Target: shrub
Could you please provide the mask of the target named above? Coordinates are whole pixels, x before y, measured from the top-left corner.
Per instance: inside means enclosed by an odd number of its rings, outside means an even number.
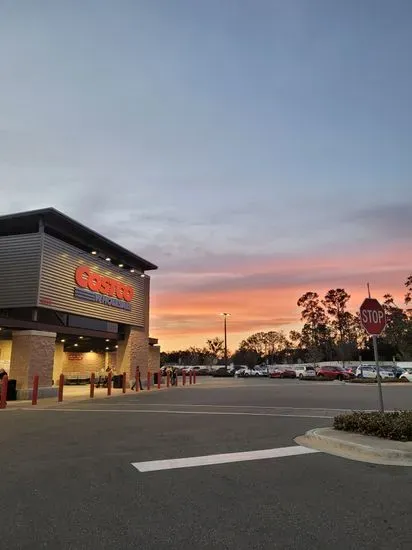
[[[383,438],[400,441],[412,441],[412,411],[378,412],[364,412],[360,411],[339,415],[334,418],[334,429],[367,435],[371,435]]]

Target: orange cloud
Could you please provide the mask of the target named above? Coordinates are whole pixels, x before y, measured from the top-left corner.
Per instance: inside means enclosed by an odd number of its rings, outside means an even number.
[[[402,303],[404,281],[411,271],[411,252],[405,253],[405,248],[392,246],[386,249],[359,249],[323,256],[284,257],[280,259],[264,258],[246,259],[229,264],[204,266],[203,274],[198,267],[194,272],[178,272],[154,276],[152,303],[152,334],[159,338],[163,349],[167,350],[187,347],[191,345],[203,346],[207,338],[222,335],[223,323],[219,312],[226,311],[231,313],[228,323],[229,337],[229,347],[234,350],[241,339],[256,331],[280,329],[288,331],[299,326],[300,312],[295,303],[304,292],[312,290],[322,295],[330,288],[344,287],[351,295],[350,308],[356,311],[365,295],[367,282],[371,283],[373,294],[379,298],[388,292],[394,294],[398,302]]]

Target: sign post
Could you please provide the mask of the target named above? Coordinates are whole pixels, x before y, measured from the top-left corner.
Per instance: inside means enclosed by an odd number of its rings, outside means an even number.
[[[381,382],[379,360],[377,342],[377,337],[382,333],[386,326],[386,319],[385,312],[382,306],[377,300],[372,298],[370,296],[365,299],[360,308],[360,321],[365,331],[372,337],[373,341],[374,356],[377,375],[378,390],[379,406],[380,412],[384,412],[384,407]]]

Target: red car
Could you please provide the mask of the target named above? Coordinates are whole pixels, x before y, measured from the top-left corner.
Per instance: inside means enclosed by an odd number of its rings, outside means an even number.
[[[296,372],[290,368],[288,367],[276,367],[270,371],[269,377],[272,378],[296,378]]]
[[[340,366],[323,366],[318,369],[317,373],[317,377],[332,380],[348,380],[353,377]]]

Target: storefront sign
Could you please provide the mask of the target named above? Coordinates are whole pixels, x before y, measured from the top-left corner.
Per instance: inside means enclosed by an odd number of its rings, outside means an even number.
[[[118,280],[93,272],[88,266],[82,265],[77,268],[75,274],[75,280],[77,287],[74,291],[74,296],[79,299],[91,302],[99,303],[124,310],[131,311],[131,304],[134,294],[134,288]]]
[[[83,360],[83,354],[81,353],[69,353],[68,355],[68,359],[71,361],[79,361]]]

